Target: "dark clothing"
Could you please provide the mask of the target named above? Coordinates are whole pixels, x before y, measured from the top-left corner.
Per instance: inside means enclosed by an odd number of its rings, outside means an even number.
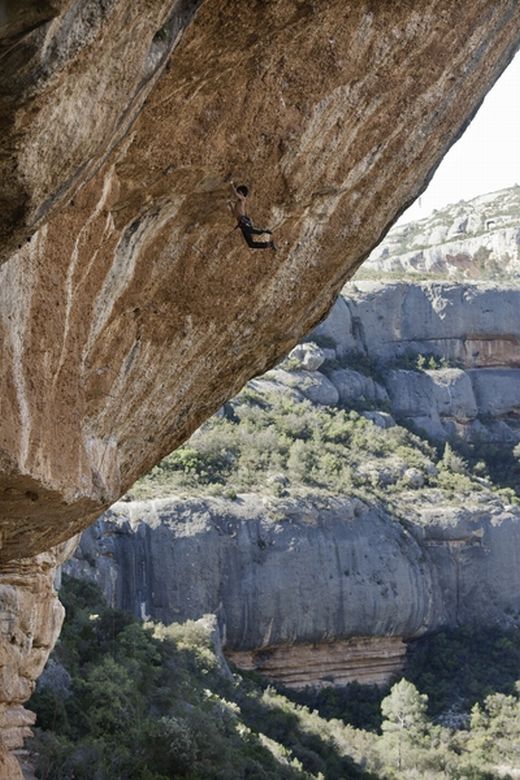
[[[252,237],[254,235],[260,235],[268,233],[271,234],[271,230],[265,229],[255,228],[250,217],[246,216],[239,217],[237,226],[241,231],[248,246],[253,249],[263,249],[272,248],[272,241],[254,241]]]

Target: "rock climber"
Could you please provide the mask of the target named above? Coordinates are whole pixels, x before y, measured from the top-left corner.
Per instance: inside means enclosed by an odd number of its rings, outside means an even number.
[[[235,186],[231,181],[231,186],[235,195],[237,200],[232,208],[234,216],[238,219],[236,227],[240,229],[245,240],[248,246],[253,249],[270,249],[277,251],[277,246],[273,240],[267,241],[257,241],[253,240],[253,235],[261,235],[265,234],[272,235],[271,229],[263,229],[254,227],[251,219],[246,212],[246,202],[249,192],[248,187],[244,185]]]

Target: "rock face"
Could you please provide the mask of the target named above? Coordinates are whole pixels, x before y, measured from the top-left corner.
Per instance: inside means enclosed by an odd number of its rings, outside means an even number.
[[[269,679],[277,681],[290,688],[321,687],[327,684],[346,685],[353,682],[372,685],[384,684],[402,670],[406,649],[405,643],[399,637],[358,637],[350,640],[342,640],[310,645],[301,644],[289,646],[288,645],[251,652],[243,651],[228,651],[227,657],[241,669],[258,671]]]
[[[405,654],[402,641],[441,627],[475,623],[483,626],[520,621],[520,571],[516,562],[520,541],[520,511],[487,494],[476,494],[463,507],[447,502],[434,493],[418,502],[414,492],[401,497],[408,522],[400,521],[389,511],[356,499],[311,498],[264,501],[256,496],[240,496],[236,502],[217,498],[119,503],[83,535],[76,557],[65,564],[65,572],[97,581],[113,605],[166,623],[196,619],[209,612],[218,614],[226,654],[242,666],[258,668],[275,678],[296,686],[358,680],[381,683],[398,670]]]
[[[20,776],[16,764],[7,751],[22,746],[24,738],[31,733],[30,728],[36,716],[22,706],[30,696],[59,634],[64,615],[64,611],[53,586],[57,566],[73,553],[76,542],[72,540],[49,552],[30,559],[23,559],[4,566],[0,575],[0,689],[2,698],[0,704],[0,778],[7,780],[13,780]]]
[[[520,322],[517,315],[520,302],[520,289],[517,285],[488,282],[468,283],[432,282],[416,283],[355,281],[345,287],[342,298],[337,301],[329,317],[308,338],[333,348],[338,358],[342,359],[354,353],[369,356],[371,360],[387,363],[411,355],[435,355],[446,360],[448,364],[459,364],[463,368],[520,367]]]
[[[520,512],[489,493],[476,494],[463,506],[424,486],[427,474],[418,468],[401,466],[395,474],[372,474],[374,464],[365,463],[366,481],[400,480],[405,492],[398,495],[399,518],[390,510],[353,499],[264,500],[244,495],[237,502],[221,499],[161,500],[117,505],[83,536],[79,552],[64,570],[98,581],[111,603],[139,615],[167,622],[197,618],[208,612],[218,614],[227,656],[239,664],[295,686],[357,680],[381,682],[399,669],[404,657],[404,640],[447,625],[507,623],[520,621],[520,582],[515,561],[520,540]],[[517,354],[519,289],[489,285],[355,283],[348,284],[327,318],[278,367],[250,383],[257,393],[283,393],[318,404],[354,407],[380,427],[392,427],[399,420],[439,440],[480,437],[508,446],[520,440]],[[413,369],[396,367],[416,363],[420,353],[438,362],[459,359],[462,368]],[[474,332],[480,326],[479,341],[487,347],[478,352]]]
[[[455,5],[447,0],[386,4],[280,0],[239,5],[235,0],[150,0],[136,5],[120,0],[51,0],[36,4],[25,1],[2,5],[0,21],[1,182],[0,218],[0,345],[2,414],[0,420],[1,561],[36,555],[76,534],[252,377],[274,363],[325,313],[342,284],[421,188],[516,50],[520,37],[516,0]],[[230,175],[256,186],[255,216],[276,228],[282,251],[253,257],[233,232],[226,201]]]
[[[371,254],[363,270],[380,274],[399,273],[437,274],[445,278],[505,278],[518,277],[520,273],[520,185],[435,210],[430,217],[394,228]]]
[[[150,0],[145,7],[120,0],[104,2],[62,0],[34,3],[25,1],[3,3],[0,19],[0,51],[2,58],[0,93],[2,140],[0,214],[0,258],[5,259],[58,209],[71,194],[94,173],[131,126],[175,45],[201,3],[196,0]]]
[[[397,523],[388,523],[377,511],[353,500],[331,501],[331,507],[310,502],[279,503],[268,512],[257,497],[244,498],[237,502],[216,499],[177,501],[168,499],[128,504],[120,502],[83,536],[78,560],[66,563],[65,572],[90,572],[89,565],[113,604],[145,617],[149,616],[166,623],[200,616],[208,612],[221,612],[226,646],[236,650],[260,648],[295,642],[310,643],[365,634],[367,624],[375,635],[394,633],[412,635],[421,629],[425,621],[424,608],[431,585],[427,576],[416,577],[416,571],[424,575],[419,546]],[[396,582],[388,590],[388,599],[376,600],[371,580],[381,579],[379,590],[385,590],[383,572],[391,560]],[[380,553],[373,555],[376,539],[383,540]],[[398,622],[395,615],[397,603],[410,605],[400,611]],[[339,609],[342,602],[350,604],[351,609]],[[403,557],[400,546],[408,548]]]
[[[510,446],[519,441],[520,383],[520,288],[493,283],[457,284],[447,282],[411,283],[377,283],[361,281],[347,285],[328,318],[308,336],[310,342],[332,351],[328,362],[321,364],[318,371],[332,383],[338,391],[341,403],[348,405],[387,407],[395,418],[437,440],[489,441]],[[297,366],[291,377],[291,386],[298,388],[298,374],[309,376]],[[314,378],[314,386],[321,380]]]
[[[192,3],[153,1],[132,9],[122,0],[102,4],[55,0],[36,16],[26,3],[4,20],[3,79],[11,85],[3,115],[4,263],[0,271],[1,446],[2,559],[41,552],[75,533],[118,497],[139,476],[182,441],[249,378],[275,362],[323,315],[340,287],[423,184],[517,48],[520,32],[516,0],[452,5],[448,0],[388,4],[280,1],[242,6],[233,0]],[[227,206],[229,176],[255,185],[254,217],[274,227],[281,247],[279,253],[250,253],[236,231]],[[146,94],[148,99],[129,130]]]

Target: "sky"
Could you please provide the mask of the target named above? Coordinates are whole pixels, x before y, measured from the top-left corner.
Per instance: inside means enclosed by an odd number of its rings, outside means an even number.
[[[400,218],[399,224],[426,217],[436,208],[508,187],[520,182],[520,52],[489,92],[475,117],[461,138],[449,151],[441,163],[427,189],[421,196]]]

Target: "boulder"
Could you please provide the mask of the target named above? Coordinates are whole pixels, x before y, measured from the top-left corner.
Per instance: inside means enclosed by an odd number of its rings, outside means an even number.
[[[366,411],[361,413],[363,417],[367,419],[379,427],[385,429],[393,427],[397,424],[394,419],[389,413],[377,411]]]
[[[472,382],[469,373],[459,369],[447,368],[448,369],[430,370],[426,372],[433,384],[433,400],[440,416],[454,417],[460,420],[470,420],[475,418],[480,410],[474,395]]]
[[[292,390],[296,390],[298,394],[318,405],[334,405],[338,403],[339,397],[338,391],[332,382],[325,376],[319,372],[306,371],[302,370],[298,371],[285,371],[281,369],[275,369],[268,372],[268,378]]]
[[[321,349],[318,345],[312,342],[305,342],[293,348],[285,360],[291,365],[295,364],[299,370],[311,371],[316,371],[322,366],[325,361],[326,357],[325,351]]]
[[[412,467],[405,470],[402,478],[403,484],[409,488],[414,489],[419,489],[423,487],[425,483],[424,476],[422,472],[418,468]]]
[[[385,382],[390,398],[393,415],[412,423],[414,427],[423,430],[430,438],[442,440],[447,437],[435,402],[435,385],[430,376],[424,372],[397,369],[388,371]]]
[[[468,371],[478,405],[479,413],[483,415],[490,415],[494,417],[513,413],[518,414],[520,407],[520,369],[513,368],[495,369],[476,369]]]
[[[327,375],[329,379],[336,388],[339,394],[339,400],[342,404],[349,405],[365,402],[386,404],[389,400],[389,396],[385,388],[370,377],[348,368],[339,368],[328,371]]]
[[[274,369],[260,379],[253,379],[246,385],[262,396],[267,396],[271,394],[283,394],[289,396],[293,401],[298,402],[304,401],[305,395],[299,390],[297,382],[292,385],[290,377],[291,373],[282,369]],[[240,418],[240,399],[232,403],[233,408]]]

